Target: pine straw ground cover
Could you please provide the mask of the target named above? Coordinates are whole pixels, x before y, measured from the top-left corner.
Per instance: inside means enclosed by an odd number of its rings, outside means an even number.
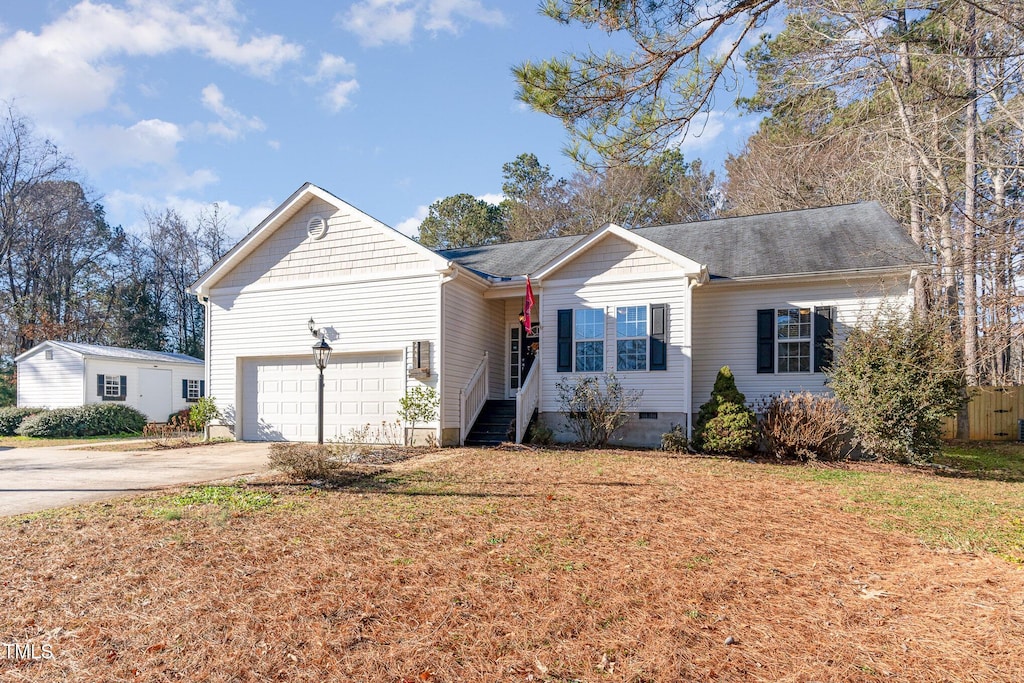
[[[631,452],[479,451],[445,451],[446,460],[409,462],[355,478],[336,491],[272,483],[200,488],[0,521],[0,641],[49,647],[53,657],[0,659],[0,680],[9,681],[1011,681],[1024,680],[1024,569],[991,553],[931,547],[904,530],[917,523],[877,496],[863,498],[829,480],[832,471]],[[940,485],[942,494],[990,500],[1007,514],[1022,516],[1021,484],[938,478],[933,474],[869,472],[863,474]]]

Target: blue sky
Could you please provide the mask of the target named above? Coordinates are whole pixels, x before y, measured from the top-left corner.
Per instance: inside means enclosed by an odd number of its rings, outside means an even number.
[[[501,166],[523,152],[533,152],[560,177],[574,170],[561,151],[567,139],[559,122],[517,103],[511,65],[608,42],[604,34],[560,25],[538,14],[533,0],[358,0],[353,2],[193,0],[4,0],[0,23],[0,96],[73,157],[87,184],[107,209],[109,222],[140,229],[145,210],[176,209],[187,218],[216,201],[235,238],[242,236],[305,181],[317,184],[387,224],[412,234],[433,201],[463,191],[495,202],[501,195]],[[757,122],[723,106],[681,144],[686,157],[719,167],[726,153],[739,151]]]

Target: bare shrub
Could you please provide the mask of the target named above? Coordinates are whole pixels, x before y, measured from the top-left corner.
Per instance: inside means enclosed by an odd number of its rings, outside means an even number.
[[[565,415],[568,425],[580,444],[593,447],[606,445],[614,433],[629,420],[629,411],[635,407],[642,397],[642,391],[626,389],[613,373],[601,376],[587,376],[564,379],[557,384],[560,408]]]
[[[288,442],[290,443],[273,443],[270,448],[269,459],[270,466],[297,481],[311,481],[316,480],[329,481],[337,478],[346,471],[350,460],[342,456],[336,445]]]
[[[689,441],[685,431],[681,425],[673,424],[669,432],[662,434],[661,441],[662,450],[674,453],[684,453],[688,451],[689,447]]]
[[[841,457],[843,436],[847,429],[845,414],[838,400],[830,396],[816,395],[804,392],[772,396],[762,408],[761,432],[764,445],[769,452],[779,459],[798,459],[805,462],[815,460],[835,460]]]

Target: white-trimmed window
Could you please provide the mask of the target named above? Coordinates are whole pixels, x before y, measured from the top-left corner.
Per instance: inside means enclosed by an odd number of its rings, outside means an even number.
[[[758,373],[816,373],[824,371],[831,365],[833,353],[832,346],[834,321],[836,317],[836,306],[786,306],[778,308],[758,309],[757,314],[757,343],[756,352]]]
[[[200,380],[196,379],[188,379],[186,382],[186,401],[191,402],[197,402],[201,396]]]
[[[642,371],[648,369],[648,306],[625,306],[616,308],[616,371]]]
[[[109,398],[115,398],[121,396],[120,376],[115,375],[104,375],[104,397]]]
[[[127,389],[127,377],[123,375],[109,375],[97,374],[97,396],[103,401],[122,401],[126,399]]]
[[[575,366],[576,372],[604,372],[604,342],[605,332],[604,313],[603,309],[575,309],[574,314],[574,336],[573,343]]]
[[[811,308],[785,308],[776,310],[777,350],[778,372],[782,373],[803,372],[811,372],[812,317]]]

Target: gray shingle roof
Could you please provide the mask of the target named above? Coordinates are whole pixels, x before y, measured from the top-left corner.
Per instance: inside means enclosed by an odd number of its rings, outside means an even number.
[[[906,267],[927,264],[926,254],[908,237],[905,229],[876,202],[863,203],[634,229],[636,234],[707,266],[712,278],[733,278]],[[538,269],[584,236],[572,236],[560,238],[447,250],[438,253],[468,268],[494,276],[524,275]]]
[[[187,363],[202,365],[205,361],[183,354],[132,349],[62,341],[49,341],[50,344],[87,356],[124,360],[162,362]]]

